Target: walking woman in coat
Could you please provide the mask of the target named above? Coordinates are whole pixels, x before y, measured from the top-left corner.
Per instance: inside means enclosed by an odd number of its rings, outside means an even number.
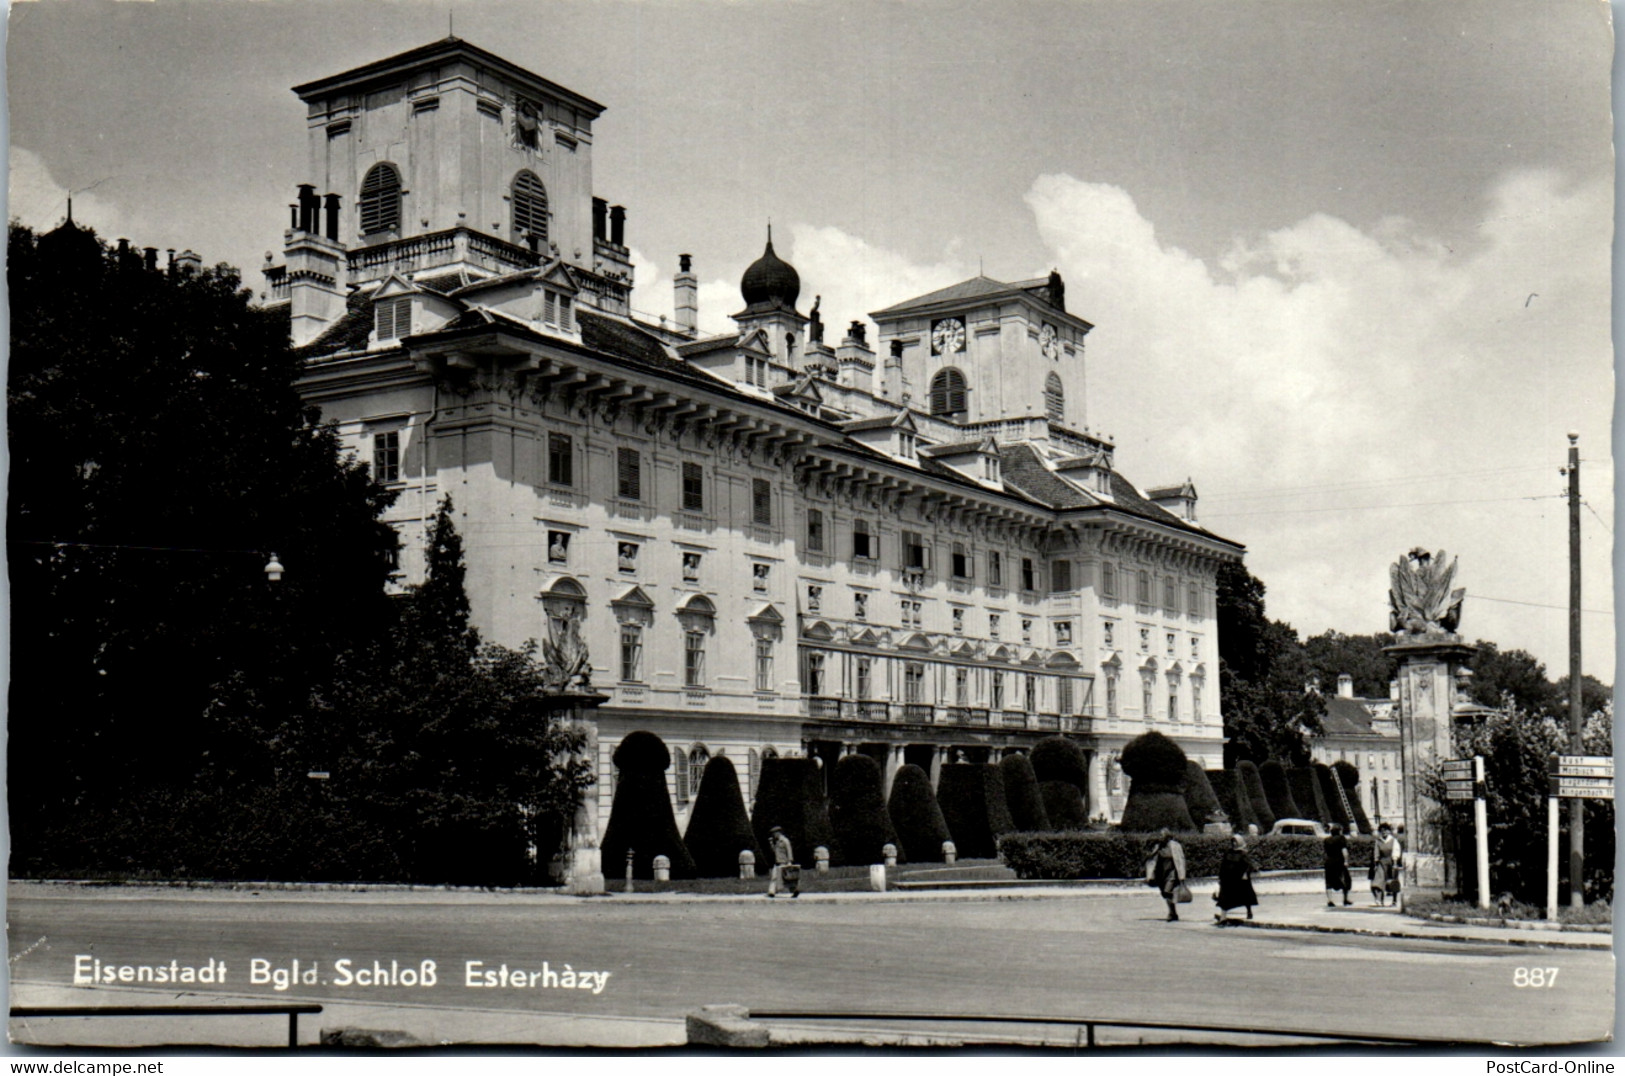
[[[1256,867],[1246,850],[1246,843],[1243,835],[1237,834],[1233,838],[1233,844],[1223,855],[1219,868],[1219,886],[1215,898],[1218,908],[1214,918],[1218,926],[1228,925],[1231,908],[1245,907],[1247,920],[1253,919],[1253,907],[1258,901],[1252,882]]]
[[[1391,897],[1397,906],[1401,885],[1400,876],[1403,863],[1402,848],[1390,825],[1385,822],[1380,825],[1378,835],[1374,845],[1374,857],[1370,875],[1372,890],[1378,906],[1385,904],[1385,898]]]
[[[1159,890],[1167,906],[1167,921],[1177,921],[1179,917],[1177,913],[1178,894],[1186,879],[1186,864],[1182,846],[1173,836],[1169,829],[1165,828],[1160,832],[1154,854],[1149,865],[1149,879]]]
[[[1350,893],[1352,882],[1347,860],[1348,844],[1340,824],[1332,824],[1330,835],[1323,842],[1325,858],[1325,885],[1328,896],[1327,907],[1335,907],[1335,902],[1331,897],[1334,892],[1342,891],[1343,905],[1351,905]]]

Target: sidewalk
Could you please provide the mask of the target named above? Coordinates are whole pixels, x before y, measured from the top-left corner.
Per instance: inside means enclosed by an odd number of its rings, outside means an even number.
[[[1564,931],[1550,927],[1529,927],[1515,928],[1444,923],[1412,917],[1391,906],[1375,907],[1368,897],[1349,906],[1327,907],[1320,892],[1312,899],[1300,895],[1269,900],[1255,908],[1253,921],[1233,920],[1231,925],[1254,929],[1343,934],[1569,949],[1613,950],[1613,934]],[[1197,901],[1204,899],[1198,892]]]

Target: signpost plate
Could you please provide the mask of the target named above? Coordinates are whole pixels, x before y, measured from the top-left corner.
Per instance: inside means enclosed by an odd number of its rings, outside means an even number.
[[[1612,800],[1614,796],[1614,786],[1612,780],[1606,778],[1560,777],[1554,781],[1554,795],[1560,798],[1591,798]]]
[[[1451,801],[1463,800],[1468,801],[1475,799],[1474,789],[1470,783],[1464,787],[1460,787],[1453,785],[1447,787],[1445,798]]]
[[[1610,779],[1614,777],[1614,759],[1606,756],[1557,755],[1557,777],[1597,777]]]
[[[1461,776],[1471,778],[1474,770],[1474,764],[1472,759],[1449,759],[1442,762],[1442,772],[1446,778]]]

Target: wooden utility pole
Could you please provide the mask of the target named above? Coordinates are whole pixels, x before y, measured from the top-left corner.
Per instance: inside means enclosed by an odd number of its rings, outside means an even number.
[[[1569,446],[1567,465],[1569,522],[1570,593],[1569,629],[1570,753],[1577,756],[1584,755],[1583,730],[1584,723],[1581,660],[1580,466],[1576,431],[1568,433]],[[1584,799],[1570,799],[1569,868],[1571,886],[1569,903],[1573,908],[1584,905],[1583,877]]]

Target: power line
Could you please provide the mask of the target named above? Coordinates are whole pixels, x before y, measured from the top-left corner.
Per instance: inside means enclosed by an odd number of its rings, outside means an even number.
[[[1518,501],[1534,501],[1552,499],[1563,499],[1564,494],[1531,496],[1401,503],[1360,506],[1335,506],[1312,508],[1286,509],[1260,512],[1204,513],[1203,519],[1224,518],[1329,512],[1346,512],[1448,505],[1495,503]]]
[[[1528,471],[1540,471],[1548,469],[1543,465],[1526,465],[1518,467],[1509,467],[1402,477],[1284,487],[1262,487],[1254,489],[1215,493],[1203,499],[1210,500],[1220,500],[1241,497],[1261,497],[1281,494],[1314,492],[1401,485],[1438,479],[1477,477]]]
[[[1598,522],[1608,534],[1612,535],[1612,531],[1610,527],[1588,502],[1582,501],[1581,503],[1586,507],[1597,520]]]
[[[1567,611],[1569,607],[1565,605],[1557,605],[1491,597],[1477,594],[1469,594],[1466,598],[1492,602],[1556,610]],[[1614,615],[1612,610],[1582,609],[1581,612],[1610,616]]]

